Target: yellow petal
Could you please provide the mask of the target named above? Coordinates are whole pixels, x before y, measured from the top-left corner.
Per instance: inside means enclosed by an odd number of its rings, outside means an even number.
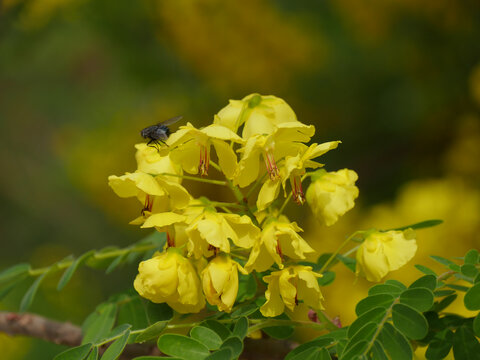
[[[176,163],[181,164],[183,169],[187,172],[191,174],[197,174],[200,156],[200,146],[194,141],[192,140],[178,147],[171,150],[170,155],[172,161]]]
[[[209,137],[214,139],[225,140],[236,141],[234,142],[242,143],[245,141],[231,130],[228,128],[220,125],[214,124],[213,124],[201,129],[202,134],[203,133]]]
[[[251,217],[244,215],[240,216],[236,214],[223,214],[223,218],[227,221],[229,225],[236,235],[232,240],[238,246],[245,248],[251,248],[254,244],[256,239],[260,233],[260,229],[252,223]]]
[[[160,196],[165,194],[165,193],[156,180],[152,176],[145,173],[139,172],[129,173],[119,177],[114,175],[108,177],[109,182],[109,186],[113,189],[116,194],[121,197],[128,197],[139,196],[141,192],[151,195],[155,195]]]
[[[279,287],[281,296],[284,303],[292,312],[296,305],[297,288],[289,281],[296,276],[289,273],[288,269],[284,269],[279,278]]]
[[[157,180],[166,191],[170,200],[170,204],[171,208],[176,209],[180,209],[184,208],[189,204],[191,197],[187,190],[181,185],[175,182],[171,182],[170,180],[164,180],[164,178],[157,177]]]
[[[397,270],[411,260],[415,254],[417,250],[417,245],[415,239],[406,239],[402,231],[388,231],[392,236],[391,240],[384,242],[384,252],[387,258],[389,266],[389,271]]]
[[[272,272],[271,275],[263,277],[263,280],[268,283],[268,287],[265,293],[266,303],[259,309],[263,316],[270,317],[274,317],[279,315],[283,313],[285,306],[280,295],[279,280],[280,272]]]
[[[247,186],[256,180],[259,174],[260,170],[260,160],[259,158],[262,151],[264,142],[261,138],[257,137],[249,138],[243,149],[242,157],[238,165],[237,171],[234,178],[234,183],[239,185],[241,187]]]
[[[274,180],[268,179],[262,186],[258,195],[257,201],[256,203],[258,211],[261,211],[267,208],[278,196],[280,189],[281,180]]]
[[[232,179],[234,175],[237,168],[237,157],[235,153],[230,145],[223,141],[216,140],[212,140],[217,155],[219,160],[219,164],[223,172],[228,179]]]
[[[176,223],[183,222],[186,220],[186,216],[178,214],[171,212],[165,212],[163,213],[154,214],[147,218],[141,227],[141,228],[160,227],[164,227]]]

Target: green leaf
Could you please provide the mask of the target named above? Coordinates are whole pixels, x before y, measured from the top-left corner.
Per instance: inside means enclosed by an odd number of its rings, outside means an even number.
[[[434,302],[434,296],[431,290],[426,288],[416,287],[418,288],[413,288],[405,290],[400,296],[400,303],[408,305],[413,308],[421,312],[427,311],[431,308]]]
[[[426,275],[422,277],[413,282],[409,287],[410,288],[426,288],[432,291],[436,290],[437,283],[436,276],[434,275]]]
[[[173,310],[166,303],[156,304],[149,301],[146,304],[146,312],[148,321],[151,325],[160,321],[170,321],[173,317]]]
[[[248,332],[249,323],[247,318],[245,317],[241,317],[235,324],[232,333],[233,335],[238,337],[243,340],[244,339]]]
[[[300,345],[291,351],[287,354],[284,360],[293,360],[300,354],[301,354],[311,348],[321,348],[329,345],[335,342],[335,338],[325,338],[319,337],[321,338],[318,338]]]
[[[371,339],[375,333],[378,327],[377,323],[369,322],[363,326],[360,330],[356,331],[352,337],[349,340],[342,354],[342,358],[350,359],[355,355],[360,354],[360,352],[353,352],[352,348],[353,349],[360,349],[357,344],[365,342],[368,343]],[[345,356],[349,353],[349,357]]]
[[[452,344],[446,341],[440,340],[433,340],[433,341],[429,343],[427,350],[425,354],[426,359],[431,360],[435,360],[442,359],[446,357],[450,351]]]
[[[469,289],[465,295],[464,299],[464,303],[466,308],[473,311],[478,310],[480,310],[480,283],[477,283]]]
[[[388,360],[385,350],[380,342],[378,340],[374,342],[374,343],[371,350],[372,356],[373,359],[378,360]]]
[[[368,290],[368,294],[369,296],[379,294],[390,294],[395,297],[399,295],[403,290],[398,288],[397,286],[385,284],[379,284],[372,287]]]
[[[342,254],[337,254],[336,257],[339,261],[343,263],[347,268],[353,272],[355,272],[356,268],[356,260],[352,258],[341,255]]]
[[[453,290],[435,290],[434,293],[435,297],[440,297],[449,296],[455,294],[455,291]]]
[[[324,348],[320,348],[322,349],[317,349],[305,360],[331,360],[331,358],[330,354],[328,350]]]
[[[99,352],[98,347],[94,346],[96,347],[93,347],[90,353],[86,359],[87,360],[98,360]]]
[[[424,316],[413,308],[404,304],[395,304],[392,308],[392,318],[394,326],[405,335],[411,339],[417,340],[421,339],[427,335],[428,331],[428,325],[427,321]]]
[[[102,306],[94,313],[92,317],[88,319],[89,321],[88,326],[85,327],[84,331],[84,335],[82,343],[88,343],[90,342],[95,343],[99,340],[107,335],[113,327],[115,320],[117,305],[113,303],[107,303]]]
[[[435,256],[433,255],[429,257],[433,258],[432,259],[443,265],[448,266],[453,265],[457,265],[454,262],[448,259],[439,256]]]
[[[236,318],[250,315],[257,311],[259,307],[255,304],[249,304],[242,306],[237,309],[230,314],[231,318]]]
[[[3,300],[4,296],[5,297],[22,282],[27,279],[28,275],[24,274],[22,275],[20,275],[12,280],[7,286],[3,287],[0,291],[0,300]]]
[[[114,360],[118,358],[121,354],[127,343],[130,335],[130,330],[126,330],[123,335],[112,343],[106,350],[101,358],[101,360]]]
[[[413,353],[409,341],[389,323],[385,323],[384,326],[379,335],[379,340],[391,360],[411,360],[413,357]]]
[[[243,351],[243,342],[238,337],[234,336],[232,336],[225,340],[223,344],[221,345],[221,349],[223,349],[227,348],[231,351],[232,355],[233,358],[237,358]]]
[[[85,253],[75,260],[65,271],[59,281],[57,286],[57,290],[60,291],[63,289],[70,280],[77,269],[80,265],[84,263],[87,259],[95,253],[95,252],[96,251],[92,250],[90,251]]]
[[[405,285],[398,280],[390,279],[384,282],[386,283],[384,284],[396,286],[397,287],[402,290],[402,291],[407,289]]]
[[[157,343],[158,347],[163,353],[167,355],[174,356],[187,360],[202,360],[206,358],[210,353],[207,347],[198,341],[194,339],[182,335],[174,334],[165,334],[160,336]]]
[[[191,329],[190,333],[190,337],[200,342],[206,346],[210,350],[215,350],[219,349],[222,344],[222,340],[218,334],[212,330],[206,327],[200,326],[196,326]]]
[[[331,271],[325,271],[322,275],[324,276],[317,278],[317,279],[319,286],[327,286],[334,282],[336,275],[336,273]]]
[[[207,320],[203,322],[200,324],[214,331],[220,336],[222,340],[226,340],[231,334],[230,330],[224,325],[221,323],[217,321],[213,320]]]
[[[363,341],[356,342],[353,346],[349,347],[347,343],[347,345],[343,351],[341,356],[340,359],[343,360],[348,360],[352,359],[357,355],[361,354],[362,353],[366,350],[368,346],[368,342],[365,340],[361,340]]]
[[[465,286],[453,284],[446,284],[446,287],[459,291],[465,292],[469,290],[469,288]]]
[[[432,270],[425,266],[418,264],[415,265],[415,269],[416,268],[423,273],[427,275],[431,275],[436,276],[436,273]]]
[[[49,272],[51,270],[48,270],[37,278],[27,291],[21,301],[20,306],[20,312],[23,312],[27,310],[31,305],[39,287],[41,283],[45,278]]]
[[[106,270],[106,274],[109,274],[115,270],[118,266],[124,262],[124,260],[128,257],[129,253],[128,251],[121,255],[116,257],[109,265]]]
[[[286,339],[292,336],[294,332],[294,327],[292,326],[273,326],[271,327],[266,327],[262,329],[266,334],[273,338],[281,340]]]
[[[125,333],[126,331],[131,329],[131,324],[121,324],[110,331],[105,337],[98,341],[102,343],[107,342],[109,342],[115,340],[119,336]]]
[[[410,228],[415,230],[427,228],[432,227],[439,225],[443,223],[443,220],[435,219],[430,219],[432,220],[428,220],[416,223],[410,225],[397,228],[393,229],[390,230],[393,230],[402,231]]]
[[[376,294],[378,295],[373,295],[363,299],[357,303],[355,310],[357,317],[365,313],[373,308],[379,307],[386,308],[390,307],[394,300],[393,296],[389,294]]]
[[[474,318],[473,325],[473,329],[475,334],[480,337],[480,313]]]
[[[348,337],[351,338],[362,328],[369,323],[373,323],[378,324],[385,315],[386,313],[386,309],[382,307],[377,307],[366,312],[356,319],[348,328]]]
[[[184,359],[170,357],[156,356],[139,356],[141,357],[136,357],[131,360],[167,360],[165,359],[172,360],[182,360]]]
[[[227,360],[234,359],[233,356],[232,352],[230,348],[224,348],[211,354],[204,359],[206,360]]]
[[[126,323],[132,325],[132,330],[143,329],[147,328],[150,324],[148,320],[145,308],[142,300],[138,297],[131,297],[129,301],[127,301],[120,305],[117,318],[117,323]]]
[[[91,349],[93,345],[90,343],[73,348],[69,349],[57,355],[54,359],[55,360],[83,360],[87,356]]]
[[[479,253],[477,249],[472,249],[468,251],[465,256],[464,259],[465,264],[476,264],[478,263],[480,259],[479,257]]]
[[[21,263],[13,266],[5,270],[0,273],[0,283],[6,282],[11,280],[19,276],[27,273],[31,268],[30,264],[25,263]]]
[[[236,301],[239,303],[252,299],[255,295],[257,291],[257,283],[254,276],[251,274],[247,275],[239,274],[239,280],[237,297]]]
[[[479,272],[475,265],[473,264],[465,264],[460,267],[460,269],[461,273],[466,276],[472,278],[474,278]]]
[[[457,296],[455,293],[444,298],[440,301],[435,303],[434,306],[433,311],[438,312],[440,312],[449,306],[457,297]]]
[[[161,334],[167,325],[168,321],[160,321],[158,322],[153,324],[140,333],[139,333],[135,339],[135,342],[142,343],[157,337]]]
[[[480,359],[480,345],[473,332],[469,327],[465,326],[460,326],[455,332],[452,340],[453,342],[453,351],[455,360],[467,360]]]
[[[461,269],[459,265],[454,263],[448,266],[448,268],[456,272],[460,273]],[[455,274],[456,277],[461,276],[461,274]]]

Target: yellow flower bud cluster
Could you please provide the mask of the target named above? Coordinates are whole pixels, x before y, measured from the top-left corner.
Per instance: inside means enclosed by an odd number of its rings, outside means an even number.
[[[230,312],[236,301],[239,285],[239,271],[244,277],[256,272],[268,285],[265,294],[266,301],[260,310],[264,316],[278,316],[286,309],[293,310],[300,301],[315,309],[321,309],[323,299],[317,280],[321,275],[314,272],[311,267],[295,264],[315,251],[301,236],[302,228],[281,214],[291,198],[299,205],[309,202],[315,216],[328,225],[332,225],[342,215],[353,207],[358,191],[355,185],[357,173],[346,169],[330,173],[322,169],[323,165],[315,159],[337,147],[340,141],[307,145],[315,131],[314,126],[301,123],[287,103],[277,97],[252,94],[241,100],[233,100],[215,115],[212,124],[198,129],[190,123],[182,126],[168,138],[165,145],[154,147],[144,143],[136,145],[137,171],[120,176],[109,176],[109,184],[119,197],[136,197],[142,205],[141,214],[131,222],[144,228],[153,228],[168,235],[165,249],[148,260],[141,262],[134,286],[140,295],[156,303],[166,303],[180,313],[194,313],[204,308],[206,300],[221,311]],[[194,198],[184,186],[183,180],[204,182],[230,188],[238,202],[232,203],[210,200],[204,197]],[[225,181],[207,178],[212,168],[224,175]],[[305,195],[301,183],[309,177],[313,180]],[[216,158],[211,160],[213,149]],[[284,200],[279,199],[282,192]],[[390,264],[388,256],[385,261]]]

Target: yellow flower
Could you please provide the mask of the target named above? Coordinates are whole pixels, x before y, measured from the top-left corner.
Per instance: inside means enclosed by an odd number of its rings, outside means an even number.
[[[251,248],[256,238],[260,232],[260,229],[254,225],[249,217],[245,215],[241,216],[236,214],[218,213],[214,210],[206,207],[205,211],[190,224],[185,230],[188,237],[187,248],[189,256],[193,255],[196,259],[203,256],[208,257],[212,256],[219,250],[229,254],[230,250],[230,245],[229,238],[236,245],[243,248]]]
[[[268,276],[263,277],[263,280],[268,283],[268,288],[265,294],[266,300],[265,304],[260,309],[261,313],[267,317],[272,317],[277,316],[283,313],[286,306],[289,310],[293,311],[301,299],[309,307],[316,309],[323,309],[322,303],[323,297],[318,284],[317,278],[323,275],[313,272],[311,267],[298,265],[289,267],[279,271],[273,272]]]
[[[237,158],[232,148],[226,141],[231,141],[239,143],[243,143],[242,139],[228,128],[220,125],[213,124],[201,129],[197,129],[190,122],[185,126],[181,126],[179,130],[172,134],[166,143],[170,148],[170,156],[175,163],[181,164],[184,170],[192,174],[196,174],[199,172],[203,176],[208,174],[209,163],[210,159],[210,146],[213,144],[219,160],[219,164],[227,178],[232,178],[237,165]]]
[[[220,311],[230,312],[237,296],[238,290],[238,271],[247,274],[243,267],[229,257],[230,256],[220,255],[210,261],[202,273],[203,291],[209,303],[217,306]]]
[[[291,107],[282,99],[271,95],[265,96],[253,93],[240,100],[230,100],[228,105],[219,111],[219,113],[215,116],[214,123],[224,126],[235,132],[239,129],[241,125],[245,124],[243,131],[242,136],[245,140],[254,135],[264,134],[271,134],[276,130],[275,126],[281,123],[288,122],[297,122],[297,118]]]
[[[151,215],[143,221],[141,228],[149,228],[154,227],[160,232],[166,232],[167,240],[167,247],[177,247],[183,245],[183,243],[179,243],[175,241],[176,236],[175,235],[176,231],[174,226],[179,223],[183,223],[187,220],[187,216],[179,214],[172,212],[164,212],[160,213],[155,213]],[[136,220],[130,223],[137,224]]]
[[[369,234],[359,248],[356,255],[357,261],[357,266],[356,273],[363,275],[370,281],[379,282],[388,272],[396,270],[405,265],[408,261],[412,259],[416,252],[417,248],[414,230],[408,229],[404,231],[393,231],[381,232],[375,231]]]
[[[186,207],[190,200],[190,195],[186,189],[178,183],[162,176],[154,176],[138,171],[134,173],[127,173],[120,177],[113,175],[109,176],[109,185],[119,197],[125,198],[132,197],[136,197],[144,206],[142,211],[142,215],[149,214],[153,212],[163,212],[169,209],[180,209]],[[146,218],[142,217],[134,220],[133,223],[141,223]]]
[[[307,201],[318,220],[322,220],[327,226],[333,225],[338,219],[341,216],[354,207],[354,200],[358,197],[359,191],[354,182],[358,179],[358,175],[353,171],[348,169],[344,169],[334,172],[327,172],[323,170],[317,171],[312,177],[312,182],[307,191],[306,196]]]
[[[139,263],[139,273],[134,282],[134,288],[141,296],[155,303],[166,303],[175,310],[180,313],[196,313],[205,307],[205,301],[201,287],[200,280],[195,269],[189,260],[185,258],[174,248],[170,248],[164,252],[156,255],[150,259]]]
[[[248,272],[254,271],[261,272],[267,270],[276,262],[280,268],[283,268],[282,261],[282,257],[284,254],[293,259],[305,259],[305,253],[315,252],[302,237],[297,234],[297,232],[303,231],[295,222],[291,222],[280,220],[267,220],[267,224],[262,231],[260,236],[257,239],[252,249],[248,260],[245,266]]]
[[[146,145],[146,143],[135,144],[135,148],[137,149],[135,156],[137,163],[137,171],[149,174],[156,175],[164,173],[182,175],[182,167],[172,161],[169,155],[165,156],[160,155],[156,148]],[[182,177],[173,177],[169,177],[169,181],[181,183]]]
[[[246,187],[257,179],[260,173],[260,156],[262,155],[271,180],[277,180],[280,176],[276,161],[287,156],[295,156],[304,146],[301,142],[308,142],[313,135],[315,130],[313,125],[306,125],[296,121],[294,122],[287,122],[276,125],[272,133],[268,135],[262,134],[257,134],[248,138],[244,146],[238,151],[242,153],[234,179],[234,183],[242,187]]]
[[[307,168],[317,168],[324,165],[312,160],[337,147],[340,142],[339,140],[320,144],[313,144],[308,147],[303,145],[300,151],[294,156],[287,156],[284,165],[280,171],[283,187],[285,191],[287,178],[290,180],[293,198],[297,204],[302,205],[305,201],[305,196],[302,187],[302,182],[301,178],[305,173]],[[280,181],[277,179],[268,179],[262,186],[257,199],[257,206],[258,210],[262,210],[269,206],[277,197],[280,189]]]

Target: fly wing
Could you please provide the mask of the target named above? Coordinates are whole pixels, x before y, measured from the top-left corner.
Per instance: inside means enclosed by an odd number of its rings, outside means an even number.
[[[178,116],[171,118],[159,123],[158,125],[160,126],[161,125],[168,126],[173,124],[177,122],[182,119],[183,119],[183,116]]]

